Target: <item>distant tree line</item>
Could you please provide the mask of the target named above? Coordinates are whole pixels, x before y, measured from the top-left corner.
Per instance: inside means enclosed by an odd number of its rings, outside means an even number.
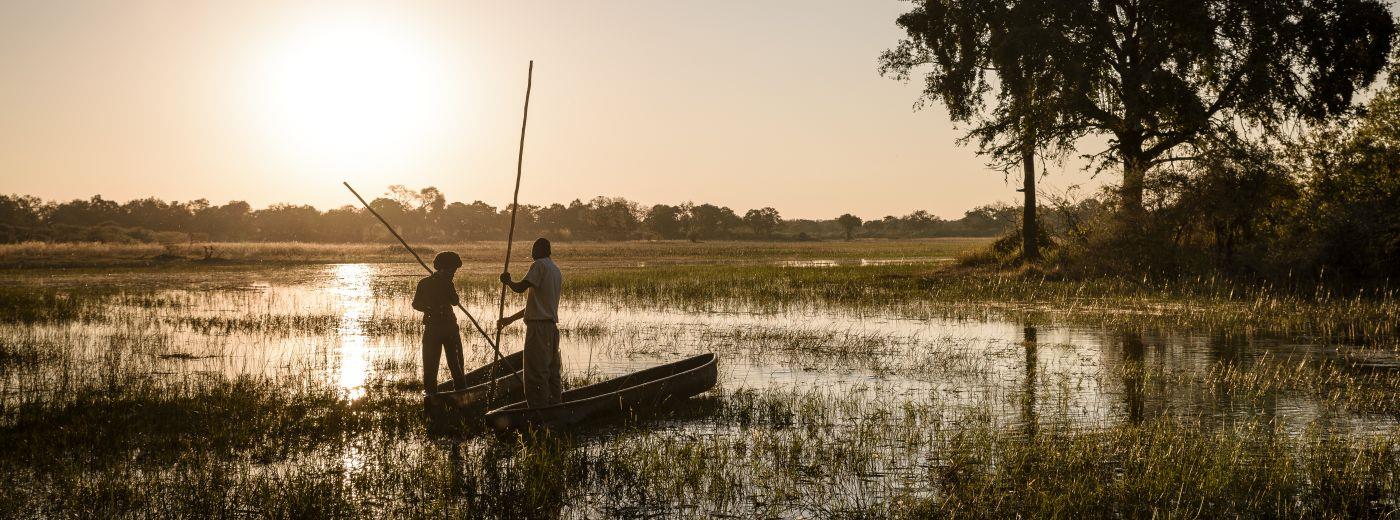
[[[23,195],[0,195],[0,242],[11,243],[29,241],[62,242],[86,241],[105,242],[267,241],[340,242],[388,241],[393,239],[365,209],[349,205],[324,211],[308,205],[276,204],[258,210],[242,200],[218,205],[202,199],[185,202],[143,198],[120,203],[97,196],[60,203]],[[770,239],[789,240],[874,237],[996,236],[1015,226],[1017,209],[1003,204],[982,206],[966,212],[961,219],[945,220],[921,210],[902,217],[889,216],[867,222],[848,214],[829,220],[784,220],[774,207],[751,209],[741,215],[730,208],[706,203],[658,204],[647,207],[623,198],[599,197],[543,206],[521,205],[517,221],[517,232],[566,240],[688,239]],[[450,202],[438,188],[411,189],[392,185],[386,193],[369,204],[409,238],[419,242],[500,239],[505,236],[510,217],[509,206],[499,208],[483,202]]]

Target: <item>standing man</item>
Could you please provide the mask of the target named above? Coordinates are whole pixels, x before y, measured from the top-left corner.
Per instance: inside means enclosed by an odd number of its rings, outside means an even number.
[[[411,307],[423,314],[424,332],[422,342],[424,393],[429,394],[437,392],[437,381],[440,359],[444,350],[455,388],[459,390],[465,389],[465,381],[462,343],[456,318],[452,308],[460,302],[453,281],[454,274],[462,265],[462,261],[456,252],[446,251],[436,255],[433,261],[434,273],[419,281]]]
[[[524,385],[528,405],[533,408],[562,403],[561,364],[559,351],[558,310],[562,281],[562,274],[551,258],[551,244],[546,238],[538,238],[533,245],[531,255],[534,261],[523,280],[514,283],[509,272],[502,272],[500,281],[516,293],[529,291],[525,308],[510,316],[501,318],[498,322],[498,327],[503,327],[523,318],[527,324],[523,359]]]

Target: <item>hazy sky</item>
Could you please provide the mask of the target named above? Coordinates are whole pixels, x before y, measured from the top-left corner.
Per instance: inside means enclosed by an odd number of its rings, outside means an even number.
[[[788,218],[829,217],[847,211],[869,219],[921,209],[952,218],[980,203],[1016,200],[1018,180],[987,169],[972,149],[954,144],[958,132],[938,107],[912,111],[920,86],[879,77],[876,58],[901,37],[893,21],[909,4],[884,0],[295,3],[291,2],[106,2],[5,0],[0,8],[0,191],[56,199],[86,197],[245,200],[258,207],[277,202],[311,203],[323,209],[354,202],[338,183],[347,179],[365,192],[380,193],[390,184],[440,187],[451,200],[509,202],[528,59],[536,62],[521,200],[527,203],[565,202],[597,195],[622,196],[645,203],[703,201],[744,209],[772,205]],[[1053,168],[1042,184],[1054,192],[1074,183],[1093,187],[1104,181],[1070,166]]]

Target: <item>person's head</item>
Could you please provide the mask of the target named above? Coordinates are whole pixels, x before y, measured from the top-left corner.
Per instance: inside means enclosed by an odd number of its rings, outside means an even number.
[[[454,272],[463,265],[460,257],[457,253],[450,251],[439,252],[434,258],[433,263],[434,268],[439,271]]]
[[[550,257],[552,253],[551,248],[551,244],[546,238],[539,238],[533,243],[531,255],[533,259],[541,259]]]

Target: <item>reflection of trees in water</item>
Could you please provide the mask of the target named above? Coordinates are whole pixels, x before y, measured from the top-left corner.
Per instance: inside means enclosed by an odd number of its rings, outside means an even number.
[[[1227,332],[1217,332],[1210,335],[1207,344],[1207,349],[1210,361],[1231,365],[1238,365],[1246,360],[1245,352],[1248,342],[1244,334]]]
[[[1206,369],[1225,371],[1241,368],[1248,362],[1244,354],[1247,339],[1243,334],[1228,332],[1217,332],[1210,335],[1207,341],[1208,361],[1213,364]],[[1232,411],[1235,394],[1228,384],[1214,392],[1214,397],[1211,404],[1217,411]]]
[[[1268,340],[1253,334],[1214,331],[1205,335],[1193,335],[1152,330],[1121,330],[1114,331],[1104,350],[1105,374],[1121,384],[1121,409],[1127,422],[1137,424],[1150,416],[1165,413],[1183,414],[1208,423],[1261,419],[1267,422],[1275,420],[1281,406],[1289,413],[1304,413],[1296,407],[1287,406],[1289,394],[1276,388],[1263,392],[1252,390],[1259,385],[1269,386],[1268,381],[1255,381],[1256,377],[1277,369],[1272,364],[1282,363],[1284,368],[1315,360],[1271,349]],[[1304,408],[1318,404],[1312,399],[1304,398]]]
[[[1028,323],[1023,329],[1023,346],[1025,350],[1025,376],[1023,384],[1022,411],[1022,419],[1028,438],[1034,437],[1037,429],[1036,402],[1037,329]]]
[[[1277,352],[1268,354],[1266,350],[1256,350],[1260,336],[1243,334],[1243,332],[1216,332],[1208,339],[1207,350],[1211,364],[1207,369],[1223,373],[1234,373],[1256,369],[1256,363],[1261,362],[1260,352],[1264,352],[1271,359],[1277,360]],[[1270,423],[1274,422],[1278,404],[1278,394],[1274,391],[1263,392],[1237,391],[1234,383],[1217,386],[1213,392],[1215,411],[1224,412],[1225,418],[1252,418],[1256,415]],[[1296,359],[1291,363],[1299,363]]]
[[[1124,396],[1126,405],[1128,422],[1136,424],[1142,422],[1144,411],[1144,373],[1145,345],[1140,332],[1134,331],[1126,331],[1123,335],[1122,343],[1124,384]]]

